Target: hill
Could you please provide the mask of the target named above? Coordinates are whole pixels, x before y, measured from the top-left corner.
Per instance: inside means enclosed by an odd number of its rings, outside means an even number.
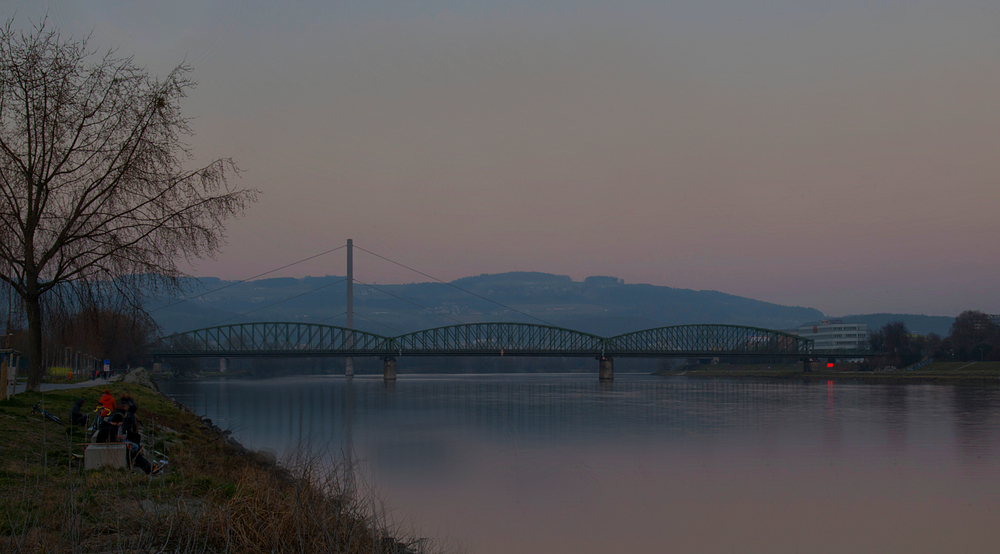
[[[709,290],[693,290],[643,284],[627,284],[613,277],[589,277],[580,282],[565,276],[540,273],[514,272],[463,278],[450,283],[419,283],[369,286],[356,283],[354,290],[355,327],[388,336],[434,327],[466,323],[494,321],[543,323],[608,336],[659,326],[704,323],[736,324],[778,329],[796,328],[803,322],[822,319],[823,313],[813,308],[784,306]],[[188,284],[191,300],[179,303],[166,300],[149,304],[149,310],[167,334],[221,324],[256,321],[283,321],[345,325],[345,278],[338,276],[269,279],[249,282],[228,282],[213,278],[193,279]]]

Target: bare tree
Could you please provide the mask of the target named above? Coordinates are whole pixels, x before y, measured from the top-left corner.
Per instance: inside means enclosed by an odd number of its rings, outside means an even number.
[[[993,323],[988,314],[974,310],[966,310],[957,316],[951,325],[951,332],[943,348],[949,349],[954,356],[961,360],[971,361],[1000,359],[1000,327]]]
[[[100,290],[113,290],[138,305],[145,295],[178,288],[181,276],[177,261],[216,253],[224,236],[224,220],[239,214],[256,199],[256,191],[231,187],[227,178],[238,171],[231,159],[217,159],[193,170],[185,166],[194,158],[183,138],[192,134],[189,120],[182,117],[179,102],[193,86],[189,66],[182,63],[161,80],[151,76],[130,57],[118,57],[114,51],[96,56],[84,40],[64,39],[43,21],[28,31],[15,30],[11,19],[0,31],[0,264],[0,275],[23,301],[28,326],[30,367],[28,389],[37,390],[42,377],[42,296],[76,288],[79,283],[97,283]]]

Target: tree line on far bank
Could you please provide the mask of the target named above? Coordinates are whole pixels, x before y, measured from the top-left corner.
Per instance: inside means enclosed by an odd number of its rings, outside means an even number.
[[[869,361],[876,365],[893,365],[897,367],[905,367],[916,363],[928,356],[938,361],[1000,361],[1000,326],[994,323],[986,313],[968,309],[957,316],[952,325],[948,336],[942,337],[934,333],[923,336],[910,333],[903,321],[891,321],[869,335],[869,346],[871,350],[885,352],[886,356]]]
[[[159,334],[157,324],[149,314],[114,293],[89,294],[82,289],[73,292],[52,295],[41,303],[45,318],[41,329],[43,346],[40,364],[42,368],[65,367],[87,371],[107,359],[114,368],[131,366],[136,367],[149,364],[148,351]],[[19,299],[4,287],[0,286],[0,304],[8,304],[3,347],[22,352],[22,364],[28,363],[29,337],[23,308]]]

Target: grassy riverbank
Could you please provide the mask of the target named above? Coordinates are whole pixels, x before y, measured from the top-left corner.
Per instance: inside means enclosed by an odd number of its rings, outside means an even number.
[[[1000,362],[944,362],[930,364],[917,370],[869,371],[862,370],[855,364],[835,364],[833,368],[829,368],[824,364],[813,364],[811,372],[804,372],[800,364],[733,364],[689,365],[655,373],[662,376],[749,378],[788,378],[826,380],[907,381],[957,381],[991,383],[1000,382]]]
[[[20,394],[0,404],[0,552],[176,552],[181,553],[236,552],[335,552],[396,553],[421,551],[398,541],[372,499],[360,497],[346,486],[343,468],[321,470],[320,457],[305,457],[276,466],[267,457],[245,452],[222,432],[153,390],[139,385],[110,385],[117,398],[126,388],[138,402],[148,459],[168,458],[165,472],[153,477],[120,469],[82,470],[83,434],[79,427],[61,426],[31,412],[37,402],[66,422],[74,398],[86,398],[85,412],[93,409],[104,387]]]

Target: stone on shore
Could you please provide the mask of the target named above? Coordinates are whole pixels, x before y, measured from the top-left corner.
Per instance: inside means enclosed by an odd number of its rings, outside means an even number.
[[[144,368],[140,367],[130,372],[120,379],[120,383],[129,383],[144,386],[152,389],[158,391],[158,386],[152,378],[150,372]]]
[[[277,462],[277,458],[275,453],[271,450],[267,449],[262,449],[254,453],[254,459],[259,463],[264,466],[271,467],[275,466]]]

